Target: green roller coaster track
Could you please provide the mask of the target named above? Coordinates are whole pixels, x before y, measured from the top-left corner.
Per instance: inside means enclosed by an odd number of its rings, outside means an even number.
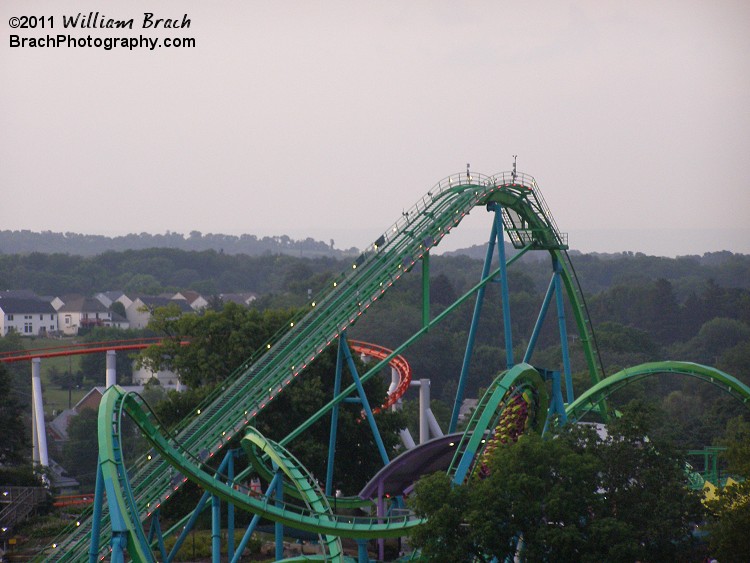
[[[104,518],[93,518],[90,512],[40,556],[49,561],[84,561],[107,557],[111,540],[125,542],[131,559],[142,561],[154,560],[142,525],[188,480],[195,481],[209,493],[244,510],[302,529],[325,535],[329,557],[340,559],[340,537],[363,539],[399,536],[422,521],[411,515],[369,518],[332,515],[327,500],[284,447],[356,390],[351,384],[277,445],[259,435],[249,423],[325,349],[333,344],[403,275],[422,259],[424,271],[430,251],[474,208],[500,206],[504,230],[519,253],[508,265],[528,250],[546,250],[558,266],[593,387],[567,408],[572,418],[590,408],[602,408],[603,400],[620,382],[604,376],[578,281],[567,253],[567,239],[559,231],[532,176],[506,172],[490,176],[461,174],[442,180],[352,262],[351,268],[339,275],[323,293],[240,367],[178,429],[163,430],[140,398],[114,387],[107,391],[100,408],[100,469],[109,504],[103,508]],[[456,482],[464,480],[482,447],[482,435],[493,428],[509,395],[524,389],[533,391],[538,424],[546,412],[548,400],[543,379],[535,369],[522,362],[496,379],[479,407],[450,469]],[[244,443],[257,460],[256,448],[272,459],[290,480],[305,506],[249,494],[219,480],[207,465],[238,435],[245,434]],[[362,383],[375,376],[389,362],[497,276],[505,265],[482,278],[479,283],[433,319],[425,312],[422,328],[385,358],[375,363],[361,378]],[[131,417],[155,448],[149,455],[126,465],[121,455],[119,432],[124,413]],[[746,400],[750,391],[735,380],[695,368],[690,374],[725,383]],[[648,374],[667,369],[664,364],[655,364]],[[635,373],[621,377],[622,381],[638,377]]]

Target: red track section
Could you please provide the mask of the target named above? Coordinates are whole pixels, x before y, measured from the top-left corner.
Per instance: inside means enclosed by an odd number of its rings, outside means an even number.
[[[61,345],[61,346],[4,352],[0,352],[0,363],[7,363],[30,360],[34,358],[47,358],[105,352],[109,350],[139,350],[159,343],[164,339],[161,337],[150,337],[146,338]],[[383,404],[372,411],[376,414],[387,409],[395,403],[408,390],[412,376],[411,367],[403,356],[399,355],[390,360],[389,366],[395,369],[399,376],[399,382],[395,390],[389,394]],[[356,353],[382,360],[392,354],[392,350],[372,343],[351,340],[349,343],[352,350]],[[187,345],[189,342],[183,340],[182,345]]]
[[[387,396],[386,401],[379,407],[373,409],[373,413],[376,414],[391,407],[399,399],[403,396],[408,389],[412,378],[412,371],[410,366],[403,356],[398,355],[390,360],[389,366],[395,369],[399,375],[399,382],[395,390]],[[358,341],[350,340],[349,343],[352,350],[357,353],[372,357],[378,360],[382,360],[392,354],[392,350],[383,347],[375,344]]]
[[[58,507],[85,505],[92,504],[94,499],[94,493],[88,493],[90,494],[69,495],[56,497],[53,502],[53,506]]]
[[[150,337],[146,338],[100,342],[92,342],[77,344],[71,344],[54,347],[41,348],[6,352],[0,352],[0,363],[6,363],[22,361],[26,361],[34,358],[45,358],[105,352],[109,350],[139,350],[155,344],[159,344],[164,339],[161,337]],[[189,342],[182,342],[181,345],[185,345]]]

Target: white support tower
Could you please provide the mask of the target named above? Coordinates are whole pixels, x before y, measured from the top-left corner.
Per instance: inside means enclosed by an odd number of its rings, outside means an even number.
[[[31,362],[32,370],[32,399],[33,441],[35,449],[33,456],[34,461],[38,461],[39,464],[44,467],[49,467],[49,463],[44,414],[41,381],[41,358],[33,358]]]
[[[116,384],[116,350],[108,350],[106,353],[106,389]]]

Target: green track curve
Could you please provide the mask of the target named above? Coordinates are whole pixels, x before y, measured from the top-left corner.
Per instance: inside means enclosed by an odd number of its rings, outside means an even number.
[[[487,433],[495,428],[497,422],[510,395],[528,389],[532,390],[535,396],[534,419],[531,426],[541,432],[548,407],[548,397],[545,385],[539,373],[531,366],[525,363],[520,363],[499,375],[488,388],[479,402],[458,445],[448,470],[454,484],[463,484],[472,473],[475,461],[481,454],[486,443]]]
[[[243,446],[247,448],[251,444],[262,449],[301,490],[310,507],[283,502],[277,506],[277,501],[264,495],[252,494],[236,484],[229,485],[214,477],[201,461],[189,458],[172,439],[166,437],[141,397],[135,393],[125,391],[118,386],[113,386],[105,393],[108,397],[101,415],[108,419],[118,420],[124,412],[131,417],[158,453],[175,469],[182,480],[188,479],[198,484],[205,490],[241,509],[302,530],[350,538],[370,539],[381,537],[398,537],[411,527],[420,524],[422,520],[410,515],[378,518],[333,515],[324,494],[314,484],[296,459],[281,446],[264,437],[255,428],[247,428]],[[120,488],[108,503],[111,513],[128,511],[132,518],[125,485],[118,477],[125,469],[124,465],[116,460],[106,465],[102,464],[105,480],[112,483],[113,489]],[[119,438],[113,426],[109,438],[103,437],[106,452],[116,449]],[[133,545],[139,541],[137,526],[125,526],[123,530],[131,536]]]
[[[732,376],[715,368],[696,363],[679,361],[663,361],[646,363],[622,370],[608,377],[590,388],[582,394],[573,402],[566,406],[566,413],[570,421],[580,421],[585,415],[598,406],[601,401],[628,384],[646,377],[661,374],[677,374],[697,378],[717,386],[746,405],[750,408],[750,388]]]
[[[310,303],[308,311],[291,320],[288,329],[268,343],[262,350],[235,371],[220,390],[178,429],[177,439],[186,453],[202,461],[213,458],[279,393],[303,372],[304,368],[329,346],[427,252],[434,247],[476,207],[498,201],[503,207],[505,226],[514,243],[524,248],[546,250],[562,264],[562,277],[572,309],[592,382],[598,382],[601,378],[596,350],[577,282],[566,252],[566,242],[554,223],[534,179],[530,175],[505,173],[488,176],[477,174],[448,177],[435,186],[358,257],[347,271],[341,274],[327,290]],[[143,522],[153,506],[161,506],[183,483],[174,483],[169,474],[170,462],[159,456],[139,459],[129,466],[127,480],[131,498],[130,509]],[[79,561],[87,559],[92,524],[90,515],[57,542],[57,549],[46,555],[49,561]],[[102,554],[106,553],[111,530],[106,518],[99,537]],[[368,371],[363,380],[376,374]]]

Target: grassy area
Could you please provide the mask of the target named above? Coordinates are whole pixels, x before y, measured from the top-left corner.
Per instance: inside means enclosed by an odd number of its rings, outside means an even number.
[[[90,387],[83,387],[79,389],[74,389],[70,392],[51,382],[50,375],[53,369],[63,373],[75,373],[81,369],[81,356],[65,356],[41,359],[41,378],[43,387],[44,405],[45,414],[51,416],[55,412],[59,412],[68,408],[68,404],[75,405],[88,391]],[[80,340],[73,338],[56,339],[36,337],[23,340],[26,349],[33,349],[57,347],[68,345],[77,344]]]

